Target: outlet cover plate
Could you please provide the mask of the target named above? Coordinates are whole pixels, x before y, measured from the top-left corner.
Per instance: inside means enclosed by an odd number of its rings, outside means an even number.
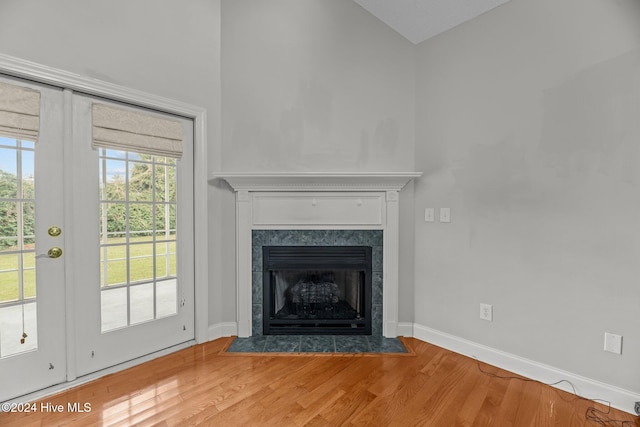
[[[488,304],[481,303],[480,306],[480,319],[492,322],[492,305]]]
[[[622,336],[606,332],[605,331],[604,348],[605,351],[617,354],[622,354]]]

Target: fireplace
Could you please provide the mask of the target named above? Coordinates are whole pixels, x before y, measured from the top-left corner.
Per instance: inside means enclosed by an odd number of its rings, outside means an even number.
[[[371,335],[372,327],[372,248],[368,246],[263,246],[263,334],[350,334]]]
[[[236,262],[237,319],[235,332],[240,338],[263,334],[264,325],[262,246],[302,245],[311,246],[318,245],[327,246],[325,236],[340,231],[380,231],[380,243],[372,244],[373,280],[372,336],[397,337],[399,324],[398,313],[399,263],[400,190],[413,179],[422,175],[418,172],[341,172],[261,173],[225,172],[212,175],[209,182],[226,181],[236,193]],[[301,238],[296,242],[287,242],[293,233]],[[335,245],[341,245],[335,233]],[[263,242],[265,236],[270,242]],[[368,244],[364,241],[356,244]]]

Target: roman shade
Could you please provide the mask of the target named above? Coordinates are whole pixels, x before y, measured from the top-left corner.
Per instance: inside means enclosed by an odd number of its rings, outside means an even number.
[[[103,148],[126,151],[131,151],[159,156],[164,156],[178,158],[182,157],[183,126],[181,122],[163,118],[149,114],[110,106],[105,104],[93,103],[92,108],[92,147],[97,148]]]
[[[18,139],[33,141],[37,140],[39,128],[40,94],[38,91],[6,83],[0,82],[0,135]]]

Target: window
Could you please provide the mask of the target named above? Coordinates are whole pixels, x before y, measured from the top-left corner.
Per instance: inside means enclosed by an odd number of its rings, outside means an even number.
[[[176,159],[127,151],[121,151],[99,148],[100,200],[100,266],[101,271],[102,333],[108,331],[176,314],[178,299],[177,295],[176,212],[177,204]]]

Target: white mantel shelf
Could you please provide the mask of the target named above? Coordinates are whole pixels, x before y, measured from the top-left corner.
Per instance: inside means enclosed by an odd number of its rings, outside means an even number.
[[[382,191],[399,191],[410,181],[421,176],[422,172],[411,172],[347,173],[342,172],[330,173],[302,172],[280,173],[222,173],[214,173],[209,179],[210,183],[217,179],[225,180],[236,191]]]

